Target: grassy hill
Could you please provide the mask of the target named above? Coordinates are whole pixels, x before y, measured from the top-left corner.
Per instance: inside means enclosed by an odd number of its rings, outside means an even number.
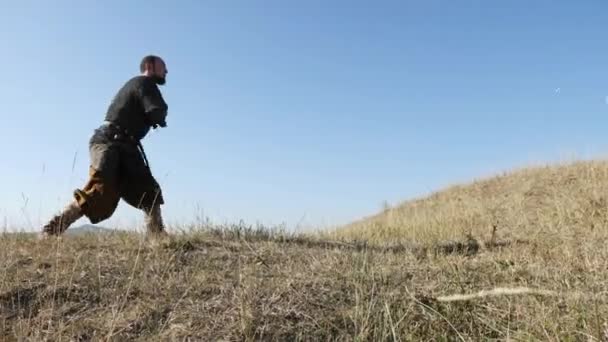
[[[83,225],[72,227],[66,231],[66,234],[71,235],[76,235],[97,234],[113,233],[116,230],[112,229],[95,225],[87,224],[83,224]]]
[[[338,340],[342,341],[423,340],[608,340],[608,237],[606,197],[608,193],[608,163],[595,161],[520,170],[439,191],[426,198],[413,200],[337,230],[311,235],[295,235],[282,231],[241,225],[227,226],[203,226],[155,243],[131,232],[79,235],[39,242],[27,235],[12,234],[1,237],[0,340],[151,341],[184,340]]]
[[[589,236],[603,236],[607,230],[608,206],[608,161],[580,161],[566,164],[520,169],[466,184],[456,185],[432,194],[425,198],[411,200],[337,230],[332,236],[350,239],[362,239],[380,243],[400,241],[413,241],[428,242],[471,235],[479,240],[488,239],[494,234],[511,240],[520,239],[559,243]]]

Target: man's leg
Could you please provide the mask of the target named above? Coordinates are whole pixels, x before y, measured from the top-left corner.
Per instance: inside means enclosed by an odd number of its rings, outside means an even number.
[[[148,234],[159,234],[166,235],[165,227],[162,216],[161,206],[164,202],[159,185],[156,182],[154,178],[151,176],[143,177],[140,181],[140,186],[145,186],[145,188],[136,193],[141,196],[138,205],[133,205],[143,211],[144,217],[145,227]]]
[[[132,147],[124,150],[122,156],[124,161],[121,176],[123,180],[123,185],[121,189],[121,195],[124,201],[138,209],[143,211],[145,224],[147,233],[154,234],[166,234],[161,211],[161,206],[164,202],[160,186],[152,175],[151,171],[136,147]]]
[[[148,233],[157,234],[161,234],[165,233],[165,229],[162,217],[160,205],[156,205],[149,211],[143,210],[144,214],[146,229]]]
[[[120,199],[120,195],[118,185],[118,173],[120,162],[120,157],[118,148],[112,144],[100,143],[90,145],[91,165],[89,171],[89,179],[83,188],[74,190],[74,196],[85,216],[94,224],[109,218],[114,212],[118,205]]]
[[[90,147],[91,164],[89,170],[89,179],[82,189],[76,189],[73,194],[74,200],[59,214],[55,216],[43,227],[42,231],[43,235],[58,235],[63,233],[70,225],[83,216],[85,216],[94,224],[106,219],[110,217],[115,210],[120,199],[118,188],[116,184],[116,170],[118,166],[118,156],[116,150],[105,144],[95,144]]]
[[[61,235],[72,224],[83,216],[83,214],[77,202],[76,201],[72,201],[58,214],[51,218],[51,219],[42,229],[42,236]]]

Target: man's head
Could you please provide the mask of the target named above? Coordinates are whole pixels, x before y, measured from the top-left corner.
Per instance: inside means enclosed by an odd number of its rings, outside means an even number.
[[[166,80],[166,75],[168,72],[165,62],[159,57],[154,55],[147,55],[141,60],[140,65],[140,71],[143,75],[154,78],[155,82],[160,85],[165,84]]]

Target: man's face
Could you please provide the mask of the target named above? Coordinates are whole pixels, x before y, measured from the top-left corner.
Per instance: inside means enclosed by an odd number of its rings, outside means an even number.
[[[166,75],[168,72],[166,66],[166,65],[163,60],[158,60],[154,63],[154,67],[151,71],[152,76],[155,78],[155,82],[160,85],[164,85],[166,82]]]

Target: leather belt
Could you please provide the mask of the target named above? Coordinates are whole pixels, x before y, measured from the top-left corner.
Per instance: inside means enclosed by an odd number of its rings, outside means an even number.
[[[139,151],[147,167],[150,168],[149,162],[142,144],[140,140],[135,138],[134,136],[130,134],[127,130],[122,128],[122,127],[115,123],[110,121],[104,121],[102,124],[118,131],[119,133],[112,134],[114,139],[121,139],[122,136],[127,138],[137,145]]]
[[[110,127],[114,130],[118,131],[118,133],[114,133],[112,137],[115,139],[119,139],[126,138],[131,141],[135,143],[139,144],[139,140],[137,139],[126,130],[119,125],[113,122],[109,121],[105,121],[104,120],[103,125]]]

